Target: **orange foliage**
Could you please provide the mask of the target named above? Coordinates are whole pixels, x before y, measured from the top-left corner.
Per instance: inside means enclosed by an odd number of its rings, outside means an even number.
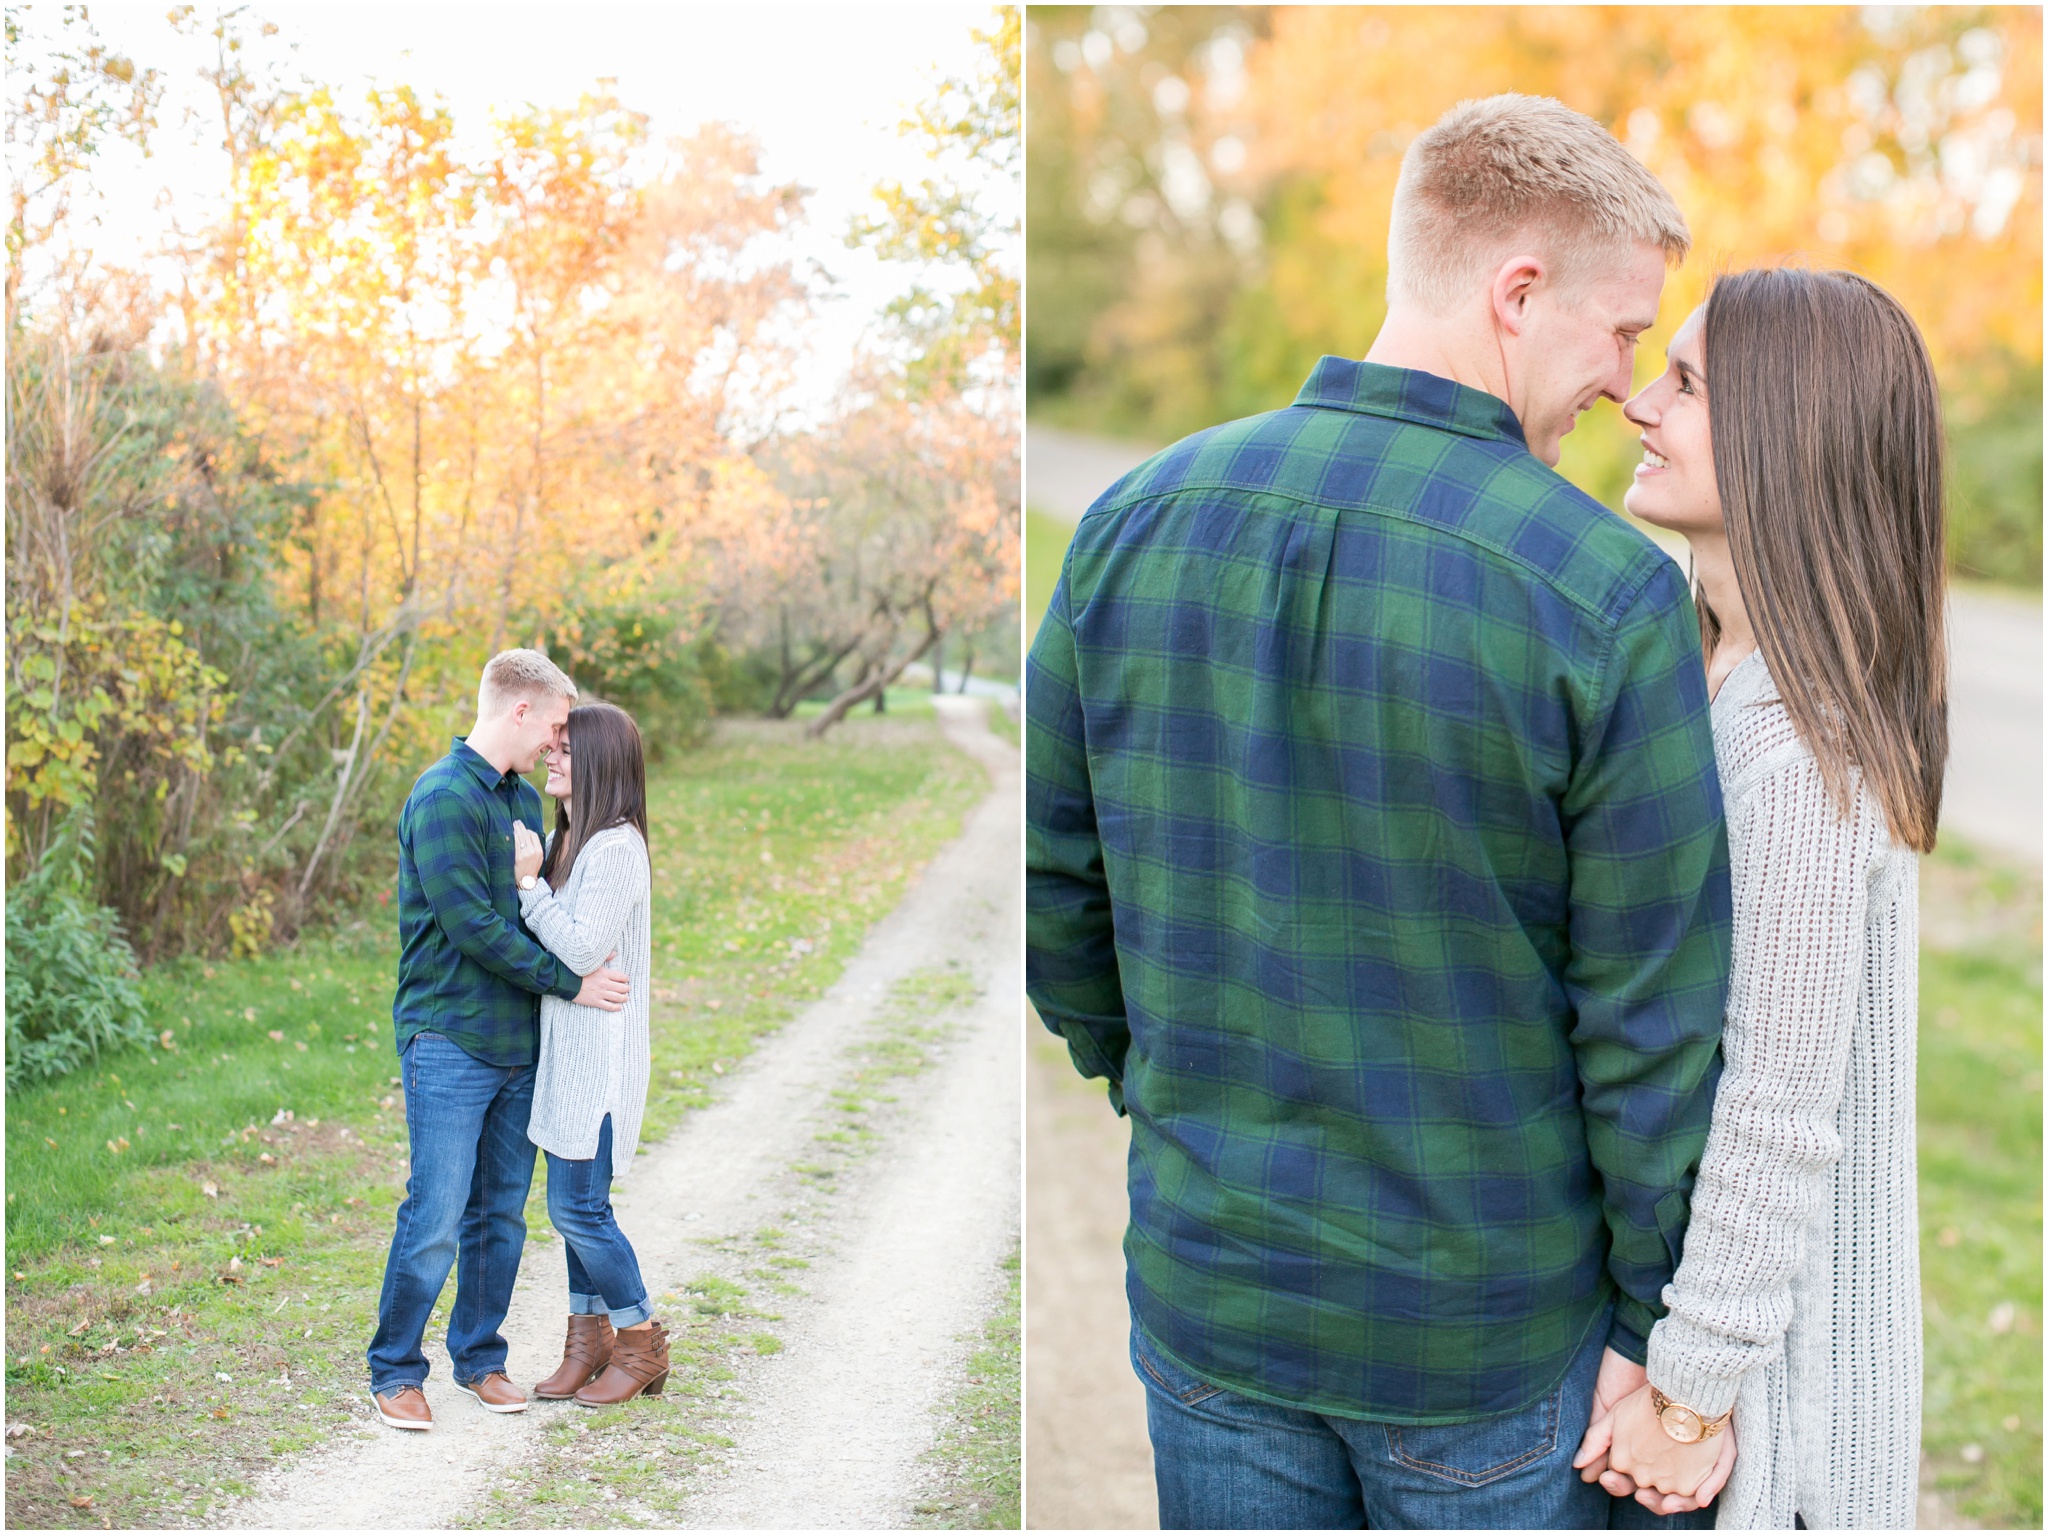
[[[1247,113],[1254,128],[1254,176],[1315,176],[1323,194],[1315,227],[1324,239],[1383,260],[1389,203],[1402,150],[1455,101],[1506,90],[1555,96],[1609,126],[1671,189],[1694,231],[1695,253],[1667,289],[1664,320],[1670,327],[1701,299],[1714,272],[1791,258],[1852,267],[1891,289],[1921,321],[1939,363],[1965,359],[1993,345],[2038,360],[2041,334],[2041,13],[2037,7],[1904,12],[1881,33],[1854,7],[1289,7],[1273,13],[1271,38],[1250,50]],[[1313,272],[1275,273],[1283,298]]]

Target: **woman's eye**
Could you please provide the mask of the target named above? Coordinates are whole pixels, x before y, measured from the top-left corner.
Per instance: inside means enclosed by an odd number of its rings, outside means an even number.
[[[1693,387],[1689,376],[1681,374],[1678,393],[1691,395],[1696,392]]]

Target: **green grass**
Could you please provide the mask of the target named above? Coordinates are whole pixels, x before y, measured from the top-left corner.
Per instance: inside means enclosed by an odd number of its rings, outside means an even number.
[[[1964,1517],[1987,1527],[2041,1527],[2041,1423],[2042,1091],[2041,888],[2038,874],[1946,845],[1923,865],[1919,1097],[1921,1240],[1926,1351],[1923,1486]]]
[[[1021,1529],[1021,1255],[1014,1250],[1003,1265],[1007,1279],[1007,1298],[994,1316],[985,1324],[962,1385],[944,1410],[939,1440],[927,1457],[938,1469],[943,1486],[914,1509],[920,1527],[988,1529]]]
[[[908,718],[931,718],[935,716],[930,687],[891,686],[884,690],[884,715]],[[803,722],[813,719],[825,712],[828,700],[806,699],[798,702],[790,717]],[[849,720],[871,716],[876,712],[872,702],[857,705],[845,716]]]
[[[992,699],[987,704],[988,723],[992,733],[1013,747],[1021,747],[1021,734],[1019,720],[999,701]]]
[[[1028,644],[1045,612],[1058,579],[1073,529],[1071,524],[1036,509],[1027,508],[1025,519],[1024,589]]]
[[[32,1431],[10,1441],[7,1522],[20,1528],[194,1521],[271,1461],[346,1430],[365,1390],[362,1362],[403,1172],[405,1141],[389,1018],[396,945],[388,909],[330,936],[253,962],[166,965],[146,980],[153,1028],[170,1031],[170,1045],[108,1059],[99,1069],[9,1096],[7,1120],[7,1420]],[[824,990],[987,785],[980,768],[946,746],[929,718],[866,716],[812,743],[791,723],[730,723],[715,744],[656,770],[649,787],[655,887],[653,1061],[645,1137],[664,1136],[762,1036]]]

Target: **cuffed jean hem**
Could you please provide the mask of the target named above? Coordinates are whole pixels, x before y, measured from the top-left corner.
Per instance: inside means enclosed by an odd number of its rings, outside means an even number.
[[[571,1315],[608,1315],[614,1327],[620,1329],[634,1326],[652,1319],[653,1314],[645,1299],[622,1308],[610,1308],[601,1296],[576,1294],[572,1292],[569,1297],[569,1309]]]

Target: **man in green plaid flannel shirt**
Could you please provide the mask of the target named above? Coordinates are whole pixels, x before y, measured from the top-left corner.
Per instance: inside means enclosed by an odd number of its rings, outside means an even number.
[[[1290,408],[1198,433],[1136,469],[1094,503],[1078,528],[1027,668],[1027,960],[1031,1000],[1133,1123],[1127,1255],[1134,1363],[1147,1390],[1163,1527],[1577,1528],[1655,1519],[1576,1475],[1569,1463],[1593,1414],[1641,1383],[1645,1340],[1677,1261],[1716,1079],[1730,927],[1726,850],[1695,616],[1682,574],[1649,540],[1553,472],[1577,414],[1629,393],[1634,348],[1689,237],[1669,194],[1598,125],[1552,101],[1500,96],[1458,107],[1410,148],[1395,199],[1387,322],[1364,363],[1324,357]]]

